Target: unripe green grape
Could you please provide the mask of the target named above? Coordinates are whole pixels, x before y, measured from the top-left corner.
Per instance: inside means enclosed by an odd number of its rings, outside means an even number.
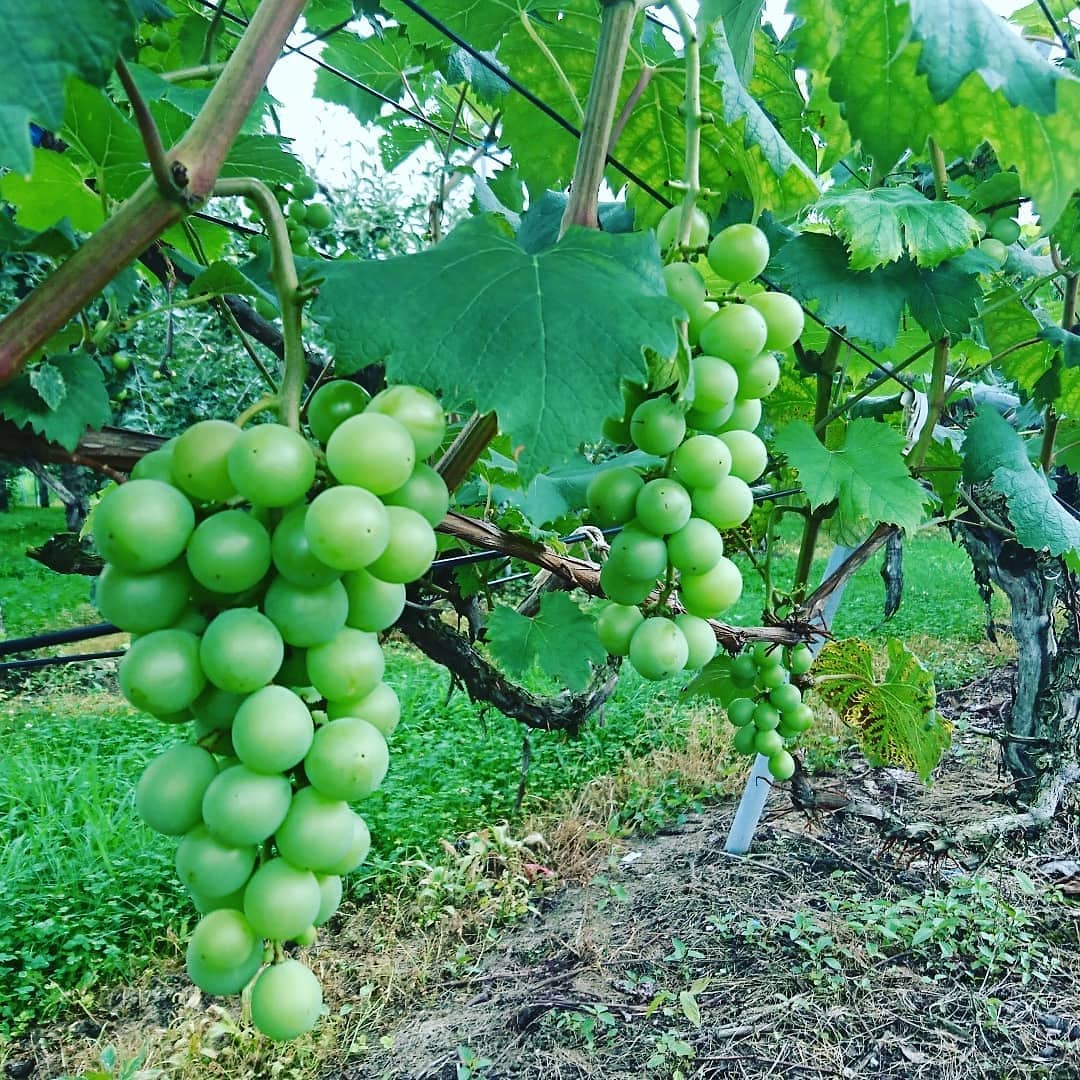
[[[177,488],[153,479],[132,480],[107,492],[93,513],[92,522],[95,545],[103,558],[125,572],[135,574],[152,572],[173,563],[182,553],[195,527],[193,507]]]
[[[797,731],[801,732],[812,726],[814,717],[812,709],[805,702],[802,703],[785,715],[785,721]]]
[[[345,485],[330,488],[320,493],[310,505],[305,520],[305,530],[312,553],[325,564],[340,570],[353,570],[369,565],[385,551],[390,539],[390,521],[386,508],[374,493],[362,487]]]
[[[404,506],[387,506],[386,511],[390,533],[387,545],[382,553],[367,566],[367,570],[378,579],[392,583],[404,583],[416,581],[424,575],[430,567],[437,552],[437,540],[432,525],[417,511]]]
[[[202,810],[203,820],[213,836],[222,843],[236,847],[261,843],[274,833],[286,816],[291,798],[290,783],[284,776],[258,773],[241,764],[232,766],[219,773],[209,785],[203,799]]]
[[[1017,242],[1022,232],[1019,223],[1010,217],[1002,217],[993,219],[988,228],[988,236],[1006,246]]]
[[[437,398],[423,388],[407,385],[400,385],[387,388],[374,396],[367,408],[368,413],[379,413],[392,418],[402,425],[410,434],[414,443],[416,459],[421,462],[436,452],[441,447],[445,432],[445,414]]]
[[[714,631],[707,621],[691,614],[683,613],[675,616],[674,622],[683,634],[688,645],[688,655],[684,666],[688,670],[700,670],[713,659],[717,650],[717,641]]]
[[[352,844],[343,858],[330,872],[336,875],[344,876],[352,872],[360,866],[366,858],[370,850],[371,842],[370,833],[366,824],[360,816],[353,813],[353,839]],[[317,921],[314,925],[320,925]]]
[[[646,483],[638,495],[635,504],[636,520],[643,528],[657,536],[663,536],[676,532],[685,526],[691,515],[691,496],[684,486],[674,479],[659,478]]]
[[[760,399],[735,399],[729,416],[721,426],[717,429],[717,433],[724,433],[734,430],[744,430],[752,432],[757,428],[761,421],[762,411],[762,404]]]
[[[586,493],[586,502],[595,522],[603,528],[624,524],[634,516],[636,500],[645,483],[636,470],[623,466],[603,470],[595,475],[589,482]]]
[[[979,249],[996,263],[998,267],[1004,266],[1007,259],[1008,253],[1005,245],[998,240],[990,237],[979,242]]]
[[[763,318],[755,309],[745,304],[732,303],[721,308],[703,328],[700,335],[699,343],[704,352],[723,358],[737,367],[747,364],[763,351],[767,335],[767,327]]]
[[[282,577],[277,577],[271,583],[264,597],[263,610],[278,630],[285,643],[292,646],[307,648],[328,641],[344,626],[349,610],[349,601],[345,586],[340,580],[312,588],[306,588],[292,584]]]
[[[683,528],[670,535],[666,540],[669,563],[684,574],[697,575],[704,574],[715,566],[723,554],[723,540],[718,530],[710,523],[701,518],[691,517]]]
[[[608,560],[614,562],[626,577],[653,582],[666,571],[668,562],[667,547],[661,537],[642,528],[637,522],[630,522],[612,542]]]
[[[206,420],[197,422],[180,435],[173,447],[172,470],[175,483],[192,498],[205,502],[223,502],[236,495],[236,490],[228,474],[228,453],[241,434],[241,429],[231,422],[220,420]]]
[[[384,505],[407,507],[421,514],[433,528],[439,525],[446,516],[451,498],[445,482],[437,471],[421,461],[415,467],[409,479],[403,486],[381,497]]]
[[[145,455],[138,460],[132,469],[130,475],[131,479],[151,479],[172,485],[172,449],[170,445],[166,445]]]
[[[657,226],[657,239],[661,252],[665,252],[677,242],[684,206],[677,204],[665,212]],[[708,217],[695,206],[692,211],[690,233],[687,247],[700,247],[707,242],[709,230]]]
[[[706,288],[704,280],[695,268],[685,262],[676,262],[663,267],[663,273],[668,295],[685,310],[688,315],[706,302]]]
[[[356,699],[341,699],[327,702],[327,716],[332,720],[349,716],[365,720],[377,728],[385,739],[389,739],[398,725],[400,718],[400,703],[394,689],[385,682],[380,682],[374,689],[364,696]]]
[[[733,660],[731,667],[731,676],[736,685],[745,689],[752,687],[757,679],[758,669],[751,656],[747,654],[741,654]]]
[[[271,539],[266,529],[251,515],[242,510],[225,510],[211,515],[197,526],[189,541],[187,549],[187,563],[193,577],[200,585],[217,593],[230,594],[240,593],[258,584],[271,568]]]
[[[804,643],[800,643],[791,649],[788,659],[788,667],[793,675],[802,675],[808,673],[812,667],[814,658],[811,649]]]
[[[739,398],[744,399],[758,399],[768,396],[778,385],[780,378],[780,367],[776,356],[769,352],[764,352],[739,369]]]
[[[723,432],[718,436],[728,447],[731,457],[730,474],[749,484],[760,478],[768,464],[768,451],[763,441],[751,431],[737,430]]]
[[[204,688],[206,679],[199,660],[199,640],[192,634],[180,630],[162,629],[147,634],[134,641],[120,662],[118,672],[121,689],[128,701],[137,708],[154,715],[162,716],[187,710]]]
[[[342,576],[342,571],[329,566],[313,555],[305,530],[305,525],[308,507],[300,504],[288,511],[275,528],[271,538],[271,555],[274,566],[282,577],[293,584],[305,587],[314,587],[328,584]]]
[[[706,619],[717,617],[737,602],[742,593],[742,578],[737,566],[726,557],[722,555],[713,568],[701,575],[680,575],[679,587],[680,599],[688,612]]]
[[[740,728],[749,725],[753,726],[752,722],[756,706],[755,702],[752,698],[744,697],[738,697],[729,702],[726,710],[728,718],[733,725]]]
[[[635,631],[645,619],[637,606],[632,606],[610,603],[603,608],[596,622],[596,632],[601,644],[610,655],[625,656],[629,653],[630,642]]]
[[[411,433],[393,417],[376,412],[368,411],[344,421],[336,428],[326,445],[327,464],[335,478],[342,484],[356,486],[378,495],[391,492],[402,486],[409,478],[416,462],[416,448]]]
[[[289,204],[287,210],[287,216],[291,223],[302,223],[306,218],[307,207],[302,199],[297,198],[292,200]]]
[[[275,684],[294,689],[302,689],[310,686],[310,680],[307,672],[306,661],[306,649],[302,648],[288,647],[281,666],[275,676]]]
[[[175,863],[178,876],[186,888],[203,897],[212,898],[225,897],[242,888],[251,876],[256,861],[256,850],[253,845],[233,846],[222,842],[213,836],[205,825],[198,825],[184,836],[177,849]]]
[[[319,910],[321,895],[317,880],[311,871],[294,866],[282,857],[269,859],[257,869],[245,890],[244,913],[256,935],[274,941],[290,940],[311,925]]]
[[[763,292],[747,298],[747,303],[754,307],[764,317],[767,327],[766,349],[783,351],[791,347],[799,338],[803,332],[805,320],[803,310],[799,302],[789,295],[778,292]]]
[[[780,649],[772,643],[767,641],[759,641],[752,647],[751,654],[758,668],[762,669],[782,664],[782,655]]]
[[[695,411],[705,414],[714,413],[729,405],[735,399],[738,392],[739,376],[734,366],[726,360],[716,356],[702,354],[691,358],[691,369],[693,384],[693,393],[692,404]]]
[[[767,757],[771,757],[784,750],[784,740],[776,730],[757,730],[754,742],[757,752]]]
[[[238,694],[251,693],[271,682],[281,665],[284,655],[283,636],[269,617],[252,608],[230,608],[221,612],[209,624],[199,645],[199,659],[208,680],[223,690]]]
[[[314,197],[318,190],[316,181],[309,174],[304,174],[291,184],[291,191],[293,196],[302,203]]]
[[[307,205],[304,218],[304,224],[310,228],[319,231],[326,229],[333,223],[334,217],[331,207],[324,203],[315,202]]]
[[[187,951],[189,963],[194,959],[199,965],[215,969],[237,968],[247,962],[255,946],[262,943],[241,911],[224,908],[209,913],[200,920],[192,932]]]
[[[801,693],[798,688],[789,682],[785,682],[771,690],[769,696],[770,703],[779,711],[786,714],[792,712],[801,704],[802,698]]]
[[[630,433],[629,422],[634,410],[646,399],[647,389],[644,385],[628,380],[622,380],[620,384],[620,390],[623,403],[623,411],[619,416],[606,418],[603,425],[604,436],[614,443],[621,445],[630,442]]]
[[[240,704],[245,700],[246,695],[225,691],[209,683],[191,707],[201,730],[205,732],[230,729]]]
[[[256,506],[285,507],[304,497],[314,480],[316,467],[315,457],[307,441],[296,432],[281,424],[262,424],[244,431],[234,442],[227,456],[228,476],[240,495]]]
[[[345,717],[329,722],[318,729],[311,749],[304,761],[305,771],[311,784],[326,797],[354,802],[364,798],[378,789],[386,775],[389,760],[386,742],[380,731],[367,721],[353,717]]]
[[[192,945],[188,947],[186,967],[187,973],[193,984],[206,993],[213,996],[228,996],[240,993],[252,980],[262,965],[264,956],[264,946],[262,940],[256,940],[244,961],[232,967],[224,967],[209,964],[193,954]],[[222,908],[222,912],[229,912],[229,908]]]
[[[655,586],[655,582],[628,577],[617,563],[608,559],[600,569],[599,583],[605,596],[621,605],[630,606],[640,604],[649,596]]]
[[[342,579],[346,591],[348,606],[346,625],[358,630],[377,632],[387,629],[395,623],[404,609],[406,597],[405,585],[401,583],[385,582],[363,569],[347,572]]]
[[[710,265],[718,276],[732,283],[739,283],[751,280],[763,272],[769,260],[770,252],[766,235],[754,225],[741,223],[727,227],[715,236],[709,246],[707,256]]]
[[[218,772],[217,764],[212,755],[200,747],[185,743],[178,743],[166,750],[147,765],[140,777],[135,790],[135,809],[145,823],[158,832],[175,836],[185,834],[201,822],[201,805],[204,792]]]
[[[143,574],[130,574],[111,564],[106,564],[96,582],[94,594],[95,602],[104,619],[129,632],[143,634],[171,626],[187,608],[192,579],[183,560],[178,560],[168,566]]]
[[[171,38],[167,30],[163,27],[159,27],[154,29],[149,39],[149,45],[155,51],[163,53],[168,51],[171,46]]]
[[[767,702],[761,701],[756,704],[753,713],[753,722],[758,731],[764,731],[776,729],[780,722],[780,715],[777,709]]]
[[[677,448],[685,436],[686,428],[685,416],[676,404],[669,398],[662,396],[641,403],[633,412],[630,423],[630,433],[635,446],[647,453],[665,457]]]
[[[321,896],[320,908],[313,922],[313,927],[320,927],[335,913],[340,905],[343,894],[343,885],[341,876],[336,874],[316,874]]]
[[[769,691],[775,690],[787,681],[788,675],[780,663],[762,668],[759,672],[757,682],[764,690]]]
[[[355,383],[344,380],[332,380],[317,389],[308,404],[307,419],[310,430],[319,442],[325,445],[334,431],[344,420],[361,413],[365,410],[371,398],[364,388]]]
[[[728,476],[718,484],[708,488],[695,488],[691,494],[694,515],[701,517],[713,524],[721,532],[736,528],[748,519],[753,509],[753,495],[746,483],[734,476]]]
[[[324,873],[341,861],[353,844],[353,815],[346,801],[327,798],[312,787],[298,789],[293,798],[286,817],[275,833],[275,843],[279,853],[291,866]]]
[[[328,700],[353,699],[369,694],[381,680],[385,669],[385,658],[376,634],[344,627],[328,642],[309,648],[306,655],[307,669],[312,685]]]
[[[784,749],[780,750],[769,756],[769,771],[775,779],[782,782],[791,779],[795,771],[795,763],[791,754]]]
[[[314,726],[310,712],[302,699],[285,686],[269,685],[258,690],[246,698],[237,710],[232,726],[232,739],[236,755],[242,763],[254,772],[269,774],[284,772],[299,763],[309,750],[314,734]]]
[[[262,1034],[274,1041],[285,1041],[294,1039],[312,1029],[322,1012],[322,991],[317,977],[299,961],[290,959],[267,968],[258,976],[251,993],[251,1020]]]
[[[733,738],[733,747],[739,753],[746,755],[753,755],[757,753],[756,742],[757,730],[752,723],[748,723],[738,728]]]
[[[731,472],[732,456],[729,447],[719,437],[708,434],[700,434],[687,439],[675,450],[672,461],[675,478],[687,487],[710,487],[724,479]]]
[[[732,402],[713,412],[703,412],[693,408],[688,411],[686,419],[689,427],[703,433],[716,433],[723,429],[727,421],[732,414],[734,403]]]
[[[687,329],[689,342],[692,348],[699,344],[701,330],[704,326],[719,309],[719,305],[712,301],[706,301],[688,313],[689,317]]]
[[[667,678],[685,668],[689,654],[689,647],[685,636],[673,620],[660,617],[652,617],[644,620],[631,637],[629,659],[634,668],[646,679],[657,680]]]

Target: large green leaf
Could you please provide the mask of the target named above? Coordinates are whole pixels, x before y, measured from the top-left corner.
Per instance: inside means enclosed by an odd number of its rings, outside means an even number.
[[[915,318],[934,340],[946,336],[956,339],[967,337],[970,331],[970,325],[977,313],[977,305],[982,296],[982,288],[976,275],[965,272],[952,263],[943,263],[934,270],[912,268],[907,290],[910,309]]]
[[[856,419],[849,425],[842,444],[835,450],[829,450],[820,442],[811,425],[802,421],[789,424],[779,431],[774,444],[795,469],[812,507],[817,508],[836,501],[835,534],[844,543],[857,543],[876,523],[887,522],[898,525],[908,532],[914,531],[922,522],[926,493],[910,474],[902,454],[904,439],[900,433],[887,425],[868,419]]]
[[[562,5],[554,0],[437,0],[425,0],[423,6],[426,11],[461,36],[471,45],[480,50],[494,49],[510,26],[531,12],[557,11]],[[416,44],[445,50],[449,43],[442,33],[410,8],[396,0],[384,0],[382,5],[396,20],[407,28],[409,38]]]
[[[858,733],[861,747],[868,760],[875,765],[893,764],[912,768],[926,782],[951,742],[951,727],[936,710],[936,694],[932,673],[899,641],[891,637],[886,643],[887,669],[879,679],[875,671],[873,646],[859,639],[847,639],[826,643],[815,663],[815,693]]]
[[[19,226],[40,232],[67,218],[78,231],[89,232],[101,225],[104,219],[104,210],[100,199],[86,187],[84,177],[70,157],[45,150],[35,150],[33,154],[33,171],[29,177],[17,172],[10,172],[0,180],[0,195],[16,208],[15,220]]]
[[[99,190],[114,198],[122,198],[131,193],[149,173],[146,150],[136,127],[103,92],[77,80],[70,87],[64,125],[62,133],[74,153],[81,155],[93,171]]]
[[[981,235],[980,227],[973,217],[953,202],[929,200],[911,187],[871,188],[852,187],[826,193],[815,205],[814,210],[825,217],[846,242],[850,250],[850,264],[853,269],[872,269],[897,260],[906,252],[918,265],[930,268],[971,248]]]
[[[756,65],[755,38],[760,22],[765,0],[703,0],[698,9],[697,18],[698,26],[706,29],[706,37],[711,32],[713,24],[718,20],[722,23],[741,78],[745,82],[749,82]]]
[[[0,164],[26,174],[33,168],[29,124],[34,121],[54,131],[63,121],[65,88],[70,78],[77,76],[94,85],[103,86],[114,66],[123,41],[131,36],[135,26],[132,12],[125,0],[33,0],[29,4],[18,0],[0,0],[0,32],[6,42],[4,63],[0,68]]]
[[[416,66],[418,59],[403,30],[391,29],[380,35],[374,34],[364,37],[348,34],[338,34],[327,44],[321,58],[327,63],[394,100],[398,100],[404,92],[403,76]],[[382,105],[379,99],[320,68],[316,74],[315,93],[320,99],[347,106],[362,123],[378,119]]]
[[[612,235],[574,228],[556,246],[534,255],[523,251],[500,218],[490,215],[465,220],[445,241],[423,253],[388,260],[330,264],[313,310],[334,346],[338,372],[347,373],[374,362],[385,362],[390,380],[418,383],[441,393],[448,407],[472,406],[498,412],[501,427],[524,449],[521,459],[523,476],[568,459],[583,441],[597,438],[604,418],[622,408],[619,378],[644,380],[644,349],[669,357],[676,349],[674,322],[681,310],[666,296],[655,239],[650,233]]]
[[[997,367],[1008,378],[1014,381],[1025,395],[1032,395],[1049,368],[1052,351],[1048,342],[1041,338],[1041,325],[1024,303],[1019,293],[1010,286],[1003,286],[984,298],[981,322],[988,347],[993,355],[998,356]]]
[[[787,143],[811,170],[815,172],[820,153],[810,126],[818,123],[817,117],[809,115],[807,102],[798,81],[793,57],[776,42],[772,35],[759,30],[755,36],[754,61],[750,79],[745,82],[751,94]]]

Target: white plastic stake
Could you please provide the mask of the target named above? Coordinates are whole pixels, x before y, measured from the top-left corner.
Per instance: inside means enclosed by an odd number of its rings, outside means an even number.
[[[766,801],[771,788],[772,779],[768,769],[768,757],[757,755],[726,840],[725,851],[734,854],[744,854],[749,850]],[[828,597],[822,612],[821,627],[827,629],[831,624],[838,608],[847,582]],[[838,545],[832,550],[822,576],[823,581],[839,568],[855,549]],[[809,646],[816,657],[824,642],[824,638],[816,638]]]

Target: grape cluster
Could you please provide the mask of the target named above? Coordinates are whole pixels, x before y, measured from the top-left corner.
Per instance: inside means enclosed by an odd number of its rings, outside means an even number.
[[[371,845],[367,824],[350,806],[378,789],[388,769],[387,739],[399,721],[399,700],[383,679],[385,658],[377,635],[395,623],[405,604],[405,586],[425,573],[437,552],[434,527],[444,517],[450,497],[440,475],[424,462],[442,443],[446,420],[437,399],[417,387],[393,386],[372,398],[352,382],[330,382],[313,395],[306,419],[312,436],[325,447],[325,469],[309,439],[285,426],[266,422],[244,430],[229,421],[203,420],[136,464],[130,481],[106,493],[93,515],[93,535],[105,562],[95,597],[103,616],[131,634],[132,644],[118,667],[122,692],[133,705],[171,724],[186,725],[188,735],[148,764],[136,787],[136,809],[150,827],[179,839],[176,870],[201,914],[186,953],[191,979],[208,994],[237,994],[258,974],[251,997],[252,1020],[271,1039],[290,1039],[311,1028],[322,1009],[321,985],[300,961],[282,958],[281,943],[309,944],[340,903],[343,877],[362,863]]]
[[[730,678],[731,687],[725,705],[728,718],[737,729],[733,741],[736,751],[750,755],[762,754],[767,757],[770,774],[778,781],[789,780],[794,773],[795,763],[789,749],[813,721],[813,711],[802,699],[802,692],[792,679],[808,673],[813,661],[811,650],[804,644],[785,649],[759,641],[752,649],[733,658],[724,657],[722,662]]]
[[[803,316],[798,302],[783,293],[747,289],[768,263],[770,247],[763,231],[750,224],[736,224],[720,231],[708,245],[707,260],[711,275],[722,279],[718,300],[710,300],[702,273],[689,261],[671,261],[664,269],[668,292],[688,314],[687,332],[692,348],[690,379],[684,396],[624,385],[625,416],[606,425],[605,433],[616,442],[630,441],[643,452],[665,459],[663,467],[651,472],[622,465],[598,472],[585,495],[596,524],[622,527],[601,570],[600,585],[611,603],[599,614],[598,638],[610,654],[625,656],[646,679],[663,679],[685,669],[699,669],[716,655],[716,639],[708,622],[736,603],[743,591],[740,570],[724,554],[723,533],[741,526],[754,508],[750,485],[761,476],[767,465],[767,448],[753,431],[761,421],[761,400],[776,387],[781,373],[775,351],[789,348],[803,331]],[[662,218],[657,232],[662,249],[672,247],[681,209],[675,208]],[[702,247],[708,239],[708,220],[696,210],[690,246]],[[667,600],[676,595],[685,613],[670,617]],[[640,609],[659,589],[650,615]]]
[[[984,236],[978,245],[980,250],[994,260],[998,266],[1003,266],[1007,258],[1007,248],[1017,242],[1021,235],[1021,226],[1014,216],[1015,209],[1012,205],[999,208],[991,213],[983,212],[976,217]]]

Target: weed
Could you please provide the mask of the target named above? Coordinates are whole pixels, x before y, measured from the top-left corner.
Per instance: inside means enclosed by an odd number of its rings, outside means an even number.
[[[491,1059],[484,1057],[467,1045],[459,1045],[457,1049],[458,1059],[456,1070],[456,1080],[473,1080],[483,1076],[494,1063]]]
[[[596,1051],[597,1045],[608,1041],[614,1036],[618,1022],[605,1004],[583,1004],[578,1008],[553,1012],[556,1029],[569,1036],[583,1046],[589,1052]]]

